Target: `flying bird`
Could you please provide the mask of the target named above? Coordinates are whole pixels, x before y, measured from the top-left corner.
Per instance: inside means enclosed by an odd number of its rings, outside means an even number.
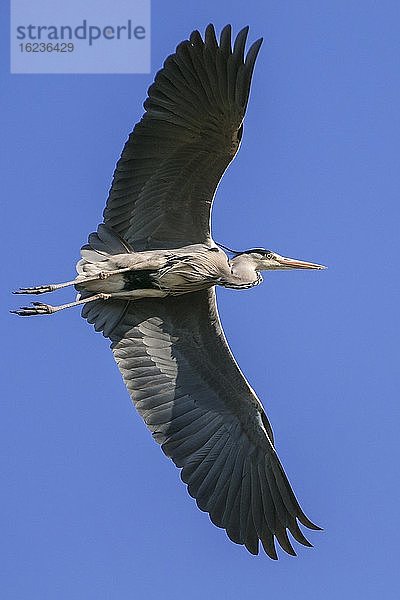
[[[82,316],[111,341],[112,351],[133,402],[157,442],[181,471],[181,477],[200,509],[208,513],[214,525],[225,529],[231,541],[245,546],[251,554],[258,554],[260,540],[267,555],[276,560],[275,538],[287,553],[296,555],[287,532],[300,544],[311,546],[298,524],[314,530],[321,529],[307,518],[294,494],[275,449],[273,432],[261,402],[243,375],[227,344],[218,314],[215,293],[216,286],[241,290],[261,284],[261,271],[284,269],[323,269],[323,265],[292,259],[262,247],[237,252],[213,241],[211,233],[211,209],[218,182],[239,149],[254,66],[263,39],[256,40],[245,53],[248,26],[239,31],[232,48],[230,24],[223,28],[218,41],[213,25],[208,25],[203,39],[196,30],[165,61],[150,87],[144,105],[145,113],[128,138],[118,162],[103,215],[104,220],[82,248],[76,278],[68,282],[18,289],[17,294],[41,294],[74,285],[78,292],[77,301],[58,306],[35,302],[14,312],[21,316],[52,314],[72,306],[83,305]]]

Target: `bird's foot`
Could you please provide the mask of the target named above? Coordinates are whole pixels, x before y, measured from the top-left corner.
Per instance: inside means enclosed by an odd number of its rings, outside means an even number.
[[[28,287],[24,288],[20,288],[12,293],[16,294],[39,294],[48,293],[54,291],[55,287],[54,285],[41,285],[43,286]]]
[[[11,313],[16,314],[20,316],[29,316],[51,314],[57,312],[58,308],[50,305],[38,302],[31,302],[31,306],[23,307],[17,310],[10,311]]]

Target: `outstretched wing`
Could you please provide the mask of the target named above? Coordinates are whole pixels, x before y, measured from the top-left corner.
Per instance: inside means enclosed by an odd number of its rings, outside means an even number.
[[[110,335],[113,353],[135,406],[162,449],[182,471],[181,476],[201,510],[208,512],[213,523],[225,529],[230,539],[239,544],[244,544],[251,553],[258,554],[259,539],[270,558],[277,558],[274,542],[274,536],[285,551],[295,555],[287,534],[287,529],[302,545],[311,546],[298,526],[297,520],[308,528],[319,529],[305,516],[296,499],[274,448],[271,428],[260,402],[239,369],[226,343],[217,312],[214,289],[176,297],[171,297],[160,300],[150,299],[129,303],[123,316]],[[86,316],[98,330],[102,328],[101,304],[107,311],[107,303],[101,302],[97,307],[86,305]]]
[[[253,43],[244,59],[244,50],[249,27],[240,30],[231,49],[231,26],[226,26],[222,31],[218,45],[213,25],[206,27],[204,42],[198,31],[194,31],[188,40],[178,45],[175,54],[168,57],[148,91],[148,97],[144,103],[145,113],[130,135],[116,168],[104,215],[104,223],[115,230],[137,250],[174,247],[210,241],[210,213],[215,190],[225,170],[238,150],[242,133],[242,124],[248,100],[253,69],[262,39]]]

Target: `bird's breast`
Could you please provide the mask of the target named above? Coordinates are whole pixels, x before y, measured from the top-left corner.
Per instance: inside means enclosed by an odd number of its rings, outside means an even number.
[[[182,294],[197,291],[211,287],[217,283],[220,275],[218,268],[213,261],[208,262],[202,254],[198,255],[194,254],[185,256],[175,257],[169,261],[169,263],[155,274],[155,279],[159,288],[173,295]]]

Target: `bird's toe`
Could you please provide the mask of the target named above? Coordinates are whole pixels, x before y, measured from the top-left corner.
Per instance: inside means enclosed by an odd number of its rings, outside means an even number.
[[[44,285],[42,286],[28,287],[20,288],[12,293],[16,294],[41,294],[46,293],[52,291],[51,286],[49,285]]]
[[[38,302],[34,302],[29,306],[22,307],[19,309],[10,311],[10,312],[19,316],[31,316],[45,314],[51,314],[55,312],[55,310],[52,306]]]

